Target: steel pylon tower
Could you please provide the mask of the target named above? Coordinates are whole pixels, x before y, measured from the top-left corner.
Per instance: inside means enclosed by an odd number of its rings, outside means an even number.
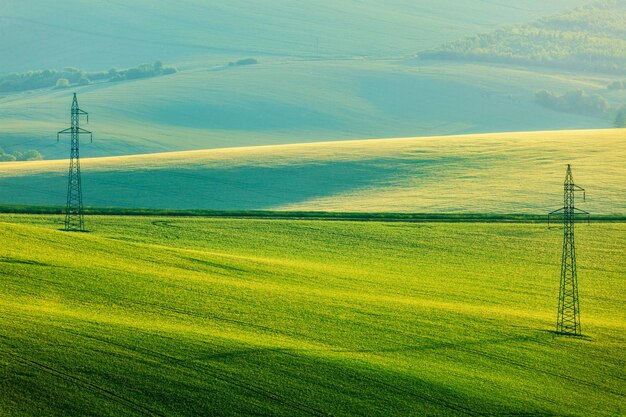
[[[583,202],[585,199],[585,190],[574,183],[572,173],[571,167],[568,163],[564,185],[564,206],[561,208],[550,213],[549,216],[554,215],[562,215],[564,232],[562,255],[562,260],[559,297],[556,330],[557,333],[580,336],[582,333],[580,319],[580,312],[576,261],[575,238],[575,222],[577,214],[589,215],[589,213],[575,207],[575,192],[583,192]]]
[[[85,116],[88,123],[88,113],[79,108],[76,93],[74,93],[71,108],[71,127],[63,130],[57,133],[57,143],[61,134],[70,134],[71,138],[71,145],[69,171],[68,176],[67,197],[65,223],[64,231],[84,231],[84,220],[82,200],[81,175],[80,168],[79,145],[79,139],[81,134],[89,134],[92,142],[92,132],[80,128],[80,117]]]

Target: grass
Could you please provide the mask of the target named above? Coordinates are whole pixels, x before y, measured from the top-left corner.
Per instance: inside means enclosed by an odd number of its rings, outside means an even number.
[[[237,1],[226,4],[187,0],[183,8],[143,1],[126,4],[117,0],[97,2],[86,9],[79,0],[69,0],[60,5],[37,0],[25,5],[12,0],[5,15],[0,16],[4,36],[0,37],[0,49],[13,57],[0,71],[22,71],[73,66],[91,71],[132,67],[161,60],[182,70],[168,77],[116,83],[103,83],[66,90],[43,89],[0,96],[0,146],[11,152],[38,149],[48,159],[67,158],[67,145],[56,145],[53,134],[67,125],[71,92],[77,91],[81,106],[92,114],[89,129],[95,132],[95,142],[82,150],[85,156],[110,156],[214,148],[355,139],[461,134],[506,131],[600,128],[612,127],[611,117],[582,117],[547,111],[533,101],[536,90],[564,92],[581,88],[594,93],[605,93],[612,76],[587,73],[557,73],[547,70],[411,60],[415,53],[507,24],[519,24],[581,5],[585,0],[561,0],[548,3],[529,0],[510,5],[490,1],[478,8],[473,0],[406,2],[345,1],[340,4],[326,0],[296,6],[286,0],[273,0],[260,6]],[[251,56],[261,64],[231,68],[226,63]],[[624,94],[613,92],[605,94],[615,108],[624,103]]]
[[[89,233],[71,234],[59,231],[62,219],[57,216],[1,215],[0,288],[0,414],[11,415],[111,415],[425,415],[476,414],[613,415],[624,409],[624,324],[625,223],[598,223],[578,227],[577,242],[584,338],[561,337],[553,334],[562,232],[539,224],[504,224],[337,222],[88,216]]]
[[[443,222],[447,223],[458,222],[469,223],[473,222],[482,223],[494,222],[499,223],[545,223],[550,226],[559,225],[563,217],[532,214],[500,214],[466,213],[453,214],[447,213],[402,213],[382,212],[376,213],[354,212],[291,211],[233,210],[183,210],[132,208],[104,207],[83,207],[84,215],[119,216],[184,217],[223,218],[229,219],[300,220],[362,221],[397,222]],[[66,206],[8,205],[0,205],[0,213],[13,214],[65,215]],[[578,221],[588,224],[592,222],[626,222],[626,215],[599,215],[587,216],[582,214],[577,217]]]
[[[68,156],[68,142],[56,143],[54,134],[68,125],[72,91],[77,91],[81,107],[90,113],[90,124],[85,127],[94,132],[94,143],[83,143],[83,156],[109,156],[212,148],[376,138],[443,135],[509,131],[601,128],[612,126],[612,120],[599,117],[583,117],[546,110],[534,102],[536,91],[544,89],[561,93],[577,89],[605,92],[612,77],[599,75],[558,74],[547,71],[490,67],[472,64],[434,63],[422,64],[417,61],[359,59],[311,61],[266,57],[260,58],[260,65],[220,69],[230,58],[199,60],[177,74],[144,80],[100,84],[63,90],[41,90],[0,96],[0,145],[7,151],[38,149],[48,159],[62,159]],[[608,97],[615,106],[621,103],[622,94],[613,91]]]
[[[92,2],[87,9],[81,0],[67,0],[55,6],[44,0],[33,0],[27,5],[14,0],[9,0],[0,18],[4,29],[0,49],[13,59],[4,61],[2,71],[21,71],[72,66],[93,69],[107,69],[111,66],[128,67],[160,59],[168,61],[202,55],[261,55],[342,57],[361,55],[383,57],[405,55],[468,35],[510,23],[520,23],[582,4],[585,0],[557,0],[548,4],[538,0],[526,0],[513,6],[492,3],[485,7],[478,7],[470,0],[426,0],[418,3],[396,0],[381,3],[374,0],[334,2],[327,0],[296,5],[286,0],[272,0],[259,5],[240,0],[208,3],[201,0],[185,0],[184,8],[167,2],[135,1],[131,4],[114,0]]]
[[[84,202],[86,206],[103,207],[220,210],[278,210],[295,211],[419,213],[477,213],[506,215],[514,213],[542,215],[562,205],[562,186],[566,164],[572,163],[575,181],[588,190],[586,204],[579,200],[580,207],[596,215],[625,215],[624,190],[626,147],[623,137],[625,130],[606,130],[506,133],[483,135],[336,142],[180,152],[82,160]],[[67,160],[0,164],[0,186],[3,190],[2,204],[61,206],[65,204]]]

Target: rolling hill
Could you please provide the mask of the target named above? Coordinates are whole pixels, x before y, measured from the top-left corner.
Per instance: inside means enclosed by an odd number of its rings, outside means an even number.
[[[483,415],[617,415],[624,403],[625,283],[624,224],[594,224],[577,230],[583,338],[561,337],[554,334],[562,232],[541,225],[499,224],[432,224],[226,220],[108,217],[89,218],[91,233],[59,232],[60,217],[1,215],[0,220],[0,370],[0,414],[17,416],[66,415],[120,416],[223,415],[332,416]]]
[[[56,145],[55,133],[68,125],[72,91],[77,91],[81,107],[90,113],[90,129],[95,133],[95,142],[84,148],[84,155],[112,156],[184,150],[369,138],[425,136],[510,131],[599,128],[613,126],[609,118],[580,116],[547,110],[535,103],[535,92],[542,89],[565,91],[574,89],[605,90],[613,78],[596,75],[567,75],[518,69],[492,68],[472,64],[418,65],[411,61],[400,62],[350,60],[327,62],[289,61],[276,59],[263,61],[259,64],[233,68],[216,66],[220,62],[206,63],[194,69],[167,76],[141,80],[98,84],[66,90],[41,90],[11,94],[0,100],[0,146],[6,150],[19,151],[36,148],[48,159],[68,158],[67,146]],[[614,92],[615,106],[620,102],[620,92]]]
[[[543,213],[562,205],[562,184],[566,164],[573,164],[575,180],[588,190],[585,209],[595,214],[625,214],[626,143],[623,129],[603,130],[507,133],[462,136],[369,140],[235,148],[87,159],[82,160],[84,201],[86,206],[197,209],[232,209],[311,210],[365,212],[484,213]],[[8,162],[0,165],[0,186],[3,204],[65,205],[67,161]]]
[[[420,50],[508,23],[520,23],[582,4],[583,0],[560,0],[547,3],[537,0],[523,0],[513,5],[465,0],[428,0],[417,3],[404,0],[391,0],[383,3],[371,0],[337,2],[322,0],[295,3],[287,0],[210,2],[199,0],[135,0],[131,1],[105,0],[89,1],[71,0],[55,3],[43,0],[20,1],[6,0],[0,16],[0,58],[0,73],[70,66],[93,70],[137,65],[142,62],[153,62],[158,59],[182,61],[199,56],[248,54],[306,57],[324,56],[331,57],[373,56],[377,57],[406,56]]]
[[[625,0],[518,0],[260,1],[148,0],[3,0],[0,9],[0,160],[46,158],[0,164],[0,416],[260,416],[430,416],[621,415],[625,407],[626,281],[626,129],[607,129],[626,120]],[[563,205],[563,181],[567,164],[586,195],[577,194],[576,206],[598,216],[586,225],[577,225],[577,268],[562,269],[579,275],[583,337],[554,333],[563,229],[531,223]],[[95,141],[81,140],[82,204],[88,208],[83,232],[62,232],[70,145],[55,140],[56,132],[68,127],[71,96],[75,91]]]
[[[81,105],[91,113],[96,140],[90,151],[90,156],[110,156],[214,148],[387,137],[408,137],[508,131],[603,128],[613,126],[609,115],[583,117],[546,110],[533,101],[537,90],[564,92],[580,89],[603,93],[614,78],[608,75],[445,62],[422,62],[411,59],[417,51],[433,49],[444,43],[511,24],[522,24],[582,5],[584,1],[564,0],[549,3],[527,0],[514,5],[496,2],[452,1],[332,2],[325,0],[295,4],[281,0],[251,4],[239,2],[215,3],[187,0],[183,3],[96,1],[88,4],[75,0],[55,4],[39,0],[27,4],[11,0],[0,25],[0,76],[8,72],[74,67],[87,71],[108,71],[111,67],[126,68],[159,60],[180,70],[177,74],[149,79],[75,86],[68,90],[42,89],[0,94],[0,147],[15,153],[36,148],[47,160],[67,157],[52,140],[56,131],[66,127],[71,92],[77,91]],[[623,92],[613,92],[607,98],[615,108],[625,102]],[[260,64],[237,67],[227,65],[242,58],[256,58]]]

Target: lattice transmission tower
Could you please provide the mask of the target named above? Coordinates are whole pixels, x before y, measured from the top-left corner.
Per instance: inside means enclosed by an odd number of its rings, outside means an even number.
[[[71,143],[70,160],[68,178],[67,197],[65,223],[64,231],[84,231],[84,220],[82,200],[81,175],[79,151],[79,139],[81,134],[89,134],[92,142],[92,132],[80,128],[80,120],[81,116],[85,116],[88,124],[88,113],[79,108],[76,93],[74,93],[71,108],[71,127],[63,130],[57,133],[57,143],[61,134],[69,134],[71,138]]]
[[[564,207],[549,213],[549,217],[558,215],[563,217],[564,236],[563,241],[561,274],[556,329],[557,333],[580,336],[582,332],[580,320],[580,313],[575,242],[575,221],[577,215],[586,215],[589,219],[589,213],[575,207],[575,192],[583,192],[583,202],[585,198],[585,190],[574,183],[571,167],[568,163],[564,185]]]

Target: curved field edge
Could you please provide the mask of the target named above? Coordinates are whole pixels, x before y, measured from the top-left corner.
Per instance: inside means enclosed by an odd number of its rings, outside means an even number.
[[[575,181],[587,189],[586,210],[599,215],[623,215],[626,211],[624,199],[626,171],[626,129],[533,132],[351,141],[218,149],[116,157],[82,159],[84,205],[95,207],[216,210],[233,210],[419,213],[500,213],[542,214],[562,205],[562,185],[566,164],[573,164]],[[62,206],[65,201],[67,160],[6,163],[0,165],[0,186],[7,190],[1,202],[6,205],[31,205]]]
[[[61,216],[1,215],[0,362],[5,377],[0,384],[0,410],[7,415],[66,415],[87,410],[94,415],[230,415],[253,414],[294,415],[476,415],[481,414],[612,415],[623,405],[624,323],[625,223],[597,224],[578,227],[578,258],[584,338],[559,337],[552,333],[557,298],[561,232],[542,225],[522,224],[406,223],[237,220],[227,219],[92,216],[89,220],[89,233],[63,233]]]

